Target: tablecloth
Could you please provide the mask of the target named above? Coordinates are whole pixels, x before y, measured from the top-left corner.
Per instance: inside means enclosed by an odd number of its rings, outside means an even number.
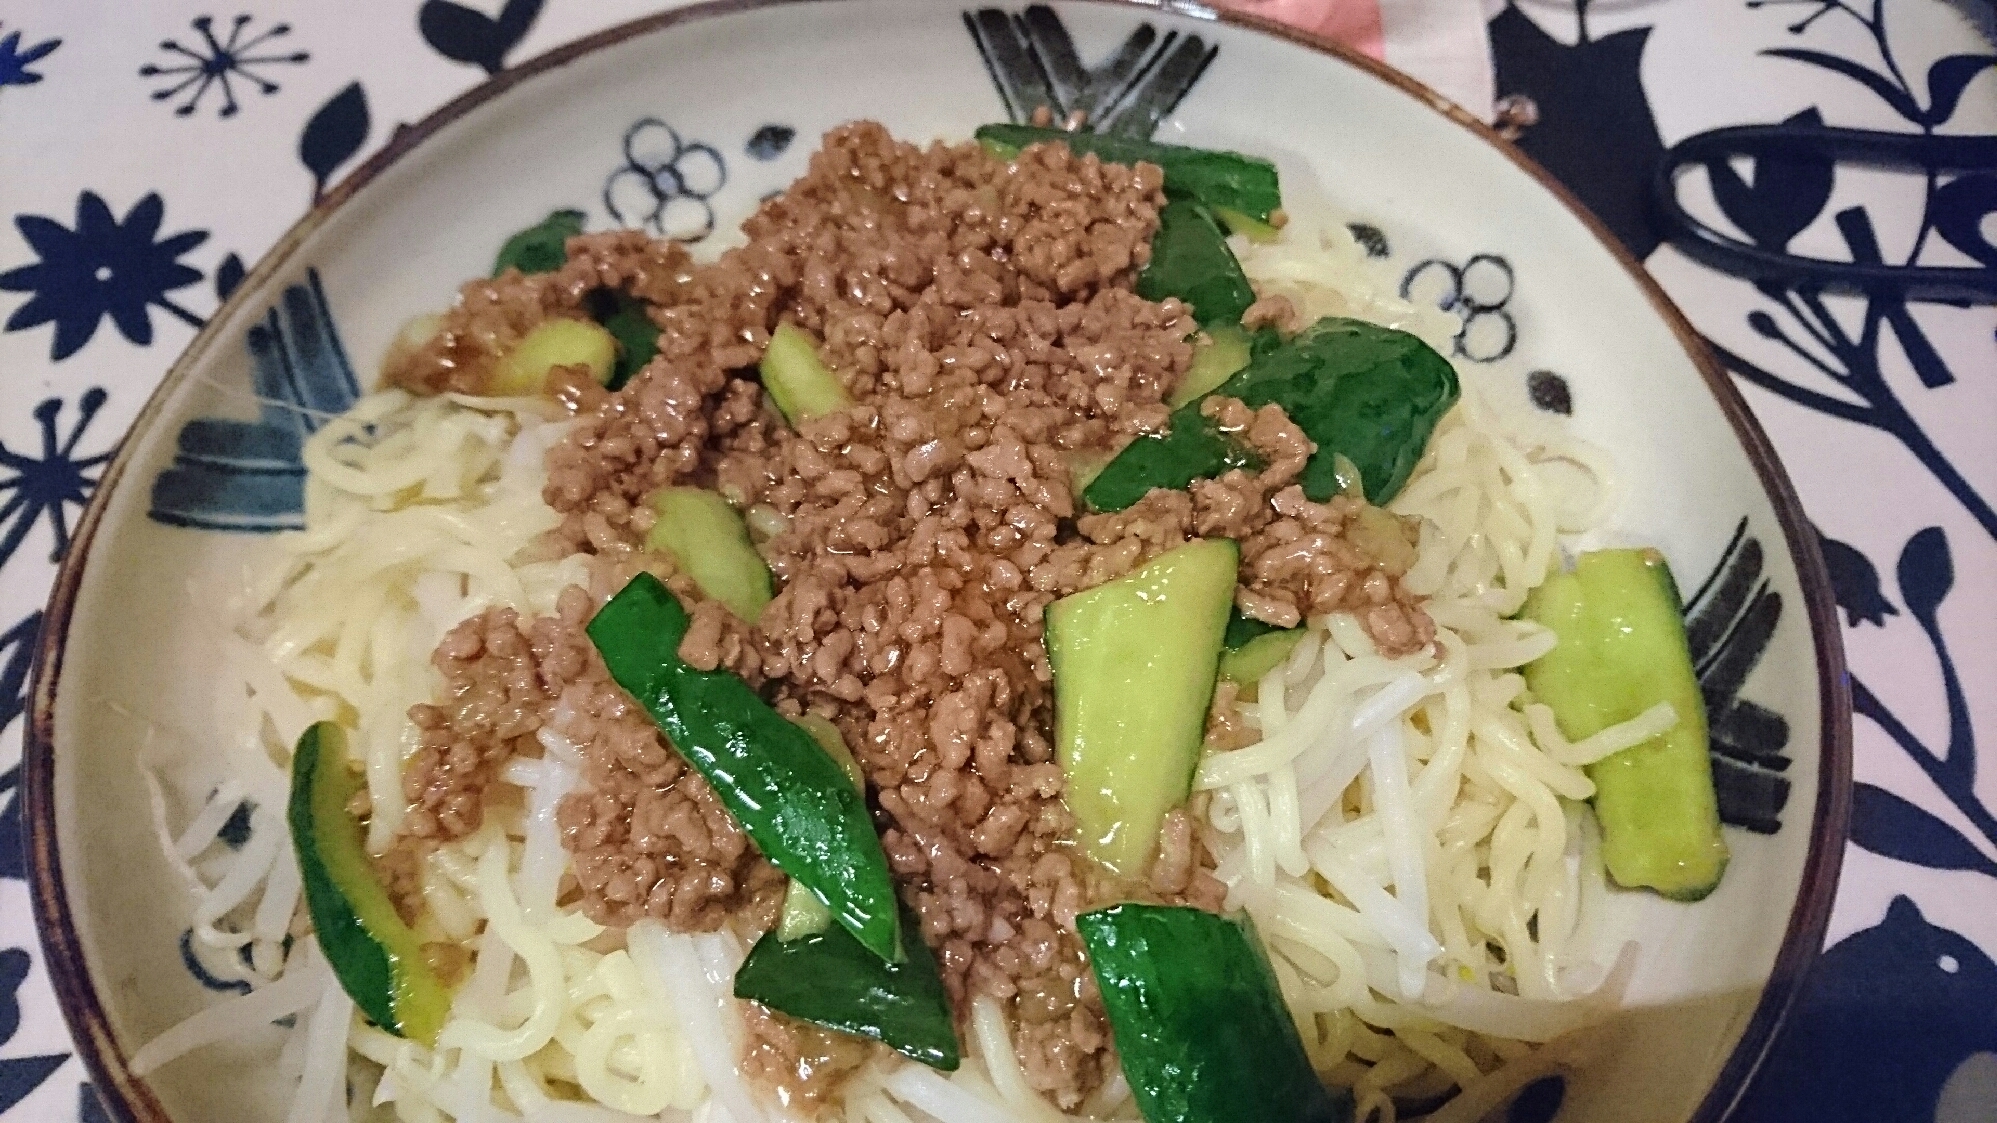
[[[1473,103],[1494,82],[1499,114],[1526,147],[1595,209],[1692,316],[1769,430],[1817,528],[1837,591],[1858,712],[1855,817],[1828,948],[1740,1115],[1744,1121],[1967,1123],[1997,1116],[1997,765],[1978,760],[1976,730],[1997,731],[1997,508],[1997,11],[1988,0],[1512,0],[1467,1],[1488,35],[1490,72],[1457,79],[1451,91]],[[18,754],[29,659],[49,581],[100,470],[161,373],[257,258],[326,185],[406,123],[488,76],[571,38],[658,6],[641,0],[153,0],[8,0],[0,6],[0,506],[0,1121],[107,1119],[72,1051],[41,964],[22,876]],[[1419,30],[1445,0],[1383,0],[1372,33]],[[1315,0],[1238,0],[1258,5],[1345,19]],[[1660,194],[1657,170],[1667,162],[1696,169]],[[1504,301],[1483,299],[1458,311],[1498,317]],[[1867,167],[1864,156],[1897,152],[1904,168]]]

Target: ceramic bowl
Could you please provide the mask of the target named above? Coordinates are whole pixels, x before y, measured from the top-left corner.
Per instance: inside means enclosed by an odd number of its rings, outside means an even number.
[[[1775,456],[1741,399],[1655,285],[1556,184],[1485,127],[1405,77],[1311,38],[1236,16],[1099,1],[976,11],[928,0],[744,1],[686,8],[608,31],[502,74],[405,132],[334,190],[267,255],[169,373],[103,478],[57,584],[39,654],[26,755],[33,889],[51,969],[79,1049],[112,1112],[131,1121],[280,1120],[289,1092],[271,1066],[276,1033],[198,1052],[141,1081],[125,1062],[136,1046],[230,988],[187,944],[191,899],[160,853],[136,752],[171,758],[161,796],[177,815],[227,776],[228,756],[211,736],[217,607],[200,594],[301,522],[300,439],[369,383],[398,326],[486,270],[501,239],[559,207],[583,209],[593,230],[626,224],[693,241],[722,238],[765,196],[799,175],[821,132],[850,118],[877,118],[905,138],[954,137],[1049,101],[1170,140],[1267,154],[1279,163],[1291,211],[1343,220],[1404,290],[1464,317],[1456,355],[1528,406],[1568,414],[1575,429],[1618,455],[1626,494],[1612,536],[1661,546],[1681,579],[1728,796],[1733,863],[1720,890],[1696,906],[1616,893],[1602,925],[1604,946],[1642,943],[1613,1048],[1538,1097],[1531,1119],[1712,1123],[1736,1100],[1820,944],[1834,892],[1848,803],[1850,721],[1831,595],[1812,534]],[[246,812],[234,841],[249,846],[259,816]]]

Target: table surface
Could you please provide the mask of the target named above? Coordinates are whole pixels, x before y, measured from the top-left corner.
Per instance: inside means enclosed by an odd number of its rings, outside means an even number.
[[[1987,626],[1997,613],[1997,166],[1947,167],[1923,176],[1856,166],[1850,130],[1906,133],[1923,153],[1946,151],[1946,137],[1997,135],[1997,10],[1986,0],[1487,0],[1499,94],[1529,97],[1537,116],[1521,143],[1604,217],[1714,344],[1782,455],[1822,539],[1841,610],[1858,712],[1855,817],[1828,949],[1741,1114],[1747,1122],[1987,1123],[1997,1115],[1997,766],[1976,761],[1976,729],[1997,730],[1996,647]],[[61,1023],[32,929],[20,855],[19,746],[29,655],[49,581],[96,475],[155,382],[244,270],[312,200],[316,178],[340,174],[395,129],[509,64],[660,5],[633,0],[281,0],[150,0],[9,0],[0,7],[0,443],[0,913],[0,1109],[6,1123],[105,1118]],[[1782,159],[1720,161],[1680,184],[1692,213],[1715,215],[1778,264],[1782,280],[1757,284],[1681,254],[1649,196],[1659,160],[1719,128],[1784,125]],[[148,267],[86,301],[60,272],[135,251]],[[1810,277],[1852,280],[1856,262],[1873,264],[1866,296],[1811,296]]]

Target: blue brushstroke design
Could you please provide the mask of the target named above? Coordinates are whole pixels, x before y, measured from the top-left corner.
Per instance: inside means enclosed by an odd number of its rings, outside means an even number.
[[[179,433],[175,461],[154,481],[150,517],[163,524],[201,529],[255,533],[303,529],[303,442],[326,421],[349,408],[360,395],[359,384],[341,341],[317,270],[308,269],[305,283],[286,287],[277,306],[246,333],[245,343],[253,362],[252,390],[263,406],[257,421],[209,417],[190,420]]]
[[[247,980],[223,978],[214,974],[201,961],[194,948],[192,929],[184,929],[178,941],[178,948],[184,967],[192,977],[206,989],[240,995],[250,993],[254,987]]]
[[[1153,24],[1141,23],[1108,58],[1093,68],[1083,63],[1059,14],[1045,4],[1034,4],[1015,15],[997,6],[965,11],[962,18],[1013,121],[1026,123],[1038,108],[1046,108],[1059,123],[1078,113],[1092,131],[1147,139],[1191,89],[1219,51],[1200,36],[1168,31],[1161,36]]]

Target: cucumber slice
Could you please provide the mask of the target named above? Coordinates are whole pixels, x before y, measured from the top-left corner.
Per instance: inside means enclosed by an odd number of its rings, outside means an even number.
[[[452,994],[428,964],[419,938],[401,919],[374,872],[364,845],[363,829],[347,807],[360,786],[359,777],[348,767],[345,732],[332,722],[319,722],[305,730],[294,751],[287,818],[316,939],[345,991],[368,1018],[387,1031],[426,1045],[433,1044],[449,1013]]]
[[[654,575],[641,571],[597,613],[586,628],[613,679],[645,707],[673,747],[702,776],[757,847],[782,871],[808,886],[844,928],[881,959],[899,963],[903,952],[895,884],[864,798],[852,788],[849,778],[807,731],[787,721],[741,679],[725,670],[701,671],[683,662],[676,654],[691,622],[686,610]]]
[[[1685,638],[1682,609],[1670,570],[1658,551],[1622,549],[1583,553],[1572,572],[1555,575],[1534,592],[1521,614],[1554,630],[1559,640],[1553,651],[1524,668],[1527,683],[1536,698],[1551,707],[1565,736],[1577,740],[1634,717],[1662,701],[1670,702],[1679,720],[1661,736],[1610,756],[1586,768],[1597,789],[1593,804],[1603,832],[1603,856],[1608,872],[1620,886],[1653,889],[1670,900],[1699,901],[1716,887],[1728,862],[1713,783],[1704,704]]]
[[[751,544],[743,518],[720,494],[705,489],[682,487],[662,489],[651,500],[659,516],[647,538],[648,548],[669,553],[709,598],[720,601],[742,620],[753,623],[772,597],[771,577],[767,566]]]
[[[1115,1037],[1123,1070],[1145,1119],[1160,1123],[1351,1123],[1353,1105],[1349,1092],[1327,1090],[1316,1075],[1289,1010],[1285,1007],[1276,975],[1246,914],[1234,920],[1191,908],[1125,903],[1076,917]]]
[[[1208,330],[1208,341],[1197,345],[1192,363],[1186,375],[1167,399],[1167,404],[1176,409],[1207,395],[1249,364],[1251,357],[1249,335],[1237,325],[1217,325]]]
[[[830,909],[799,881],[793,879],[789,882],[775,933],[779,940],[787,941],[822,932],[833,925]],[[836,727],[828,720],[816,714],[806,714],[794,720],[794,724],[806,730],[839,765],[856,789],[864,793],[864,778],[859,766]]]
[[[1053,669],[1058,755],[1067,779],[1067,801],[1089,854],[1118,875],[1136,877],[1148,860],[1165,814],[1187,798],[1200,751],[1236,578],[1239,547],[1229,539],[1207,539],[1180,546],[1121,579],[1057,600],[1045,610],[1045,642]]]
[[[840,926],[787,941],[775,932],[762,935],[734,977],[733,993],[799,1019],[845,1033],[875,1039],[918,1062],[943,1071],[956,1071],[961,1061],[951,1005],[933,953],[920,937],[920,920],[903,907],[901,929],[905,957],[898,962],[884,962]]]
[[[1255,637],[1239,647],[1225,651],[1219,665],[1219,676],[1252,692],[1263,677],[1286,660],[1304,635],[1304,628],[1293,628],[1273,631]]]
[[[618,357],[618,341],[603,327],[593,322],[564,318],[548,320],[533,329],[498,361],[488,390],[495,396],[527,396],[542,392],[548,375],[555,366],[580,364],[587,368],[593,380],[601,385],[609,382]]]
[[[1159,213],[1158,228],[1152,242],[1151,261],[1135,280],[1134,291],[1146,300],[1161,301],[1174,296],[1192,307],[1202,328],[1237,323],[1257,297],[1229,246],[1217,220],[1205,206],[1193,201],[1171,199]]]
[[[841,383],[824,365],[817,353],[818,341],[802,328],[785,322],[774,331],[759,367],[765,389],[792,426],[843,409],[851,404],[851,399]]]
[[[1213,207],[1214,213],[1231,234],[1239,234],[1256,244],[1271,244],[1280,240],[1281,234],[1280,228],[1268,222],[1262,221],[1236,210],[1223,207]]]

